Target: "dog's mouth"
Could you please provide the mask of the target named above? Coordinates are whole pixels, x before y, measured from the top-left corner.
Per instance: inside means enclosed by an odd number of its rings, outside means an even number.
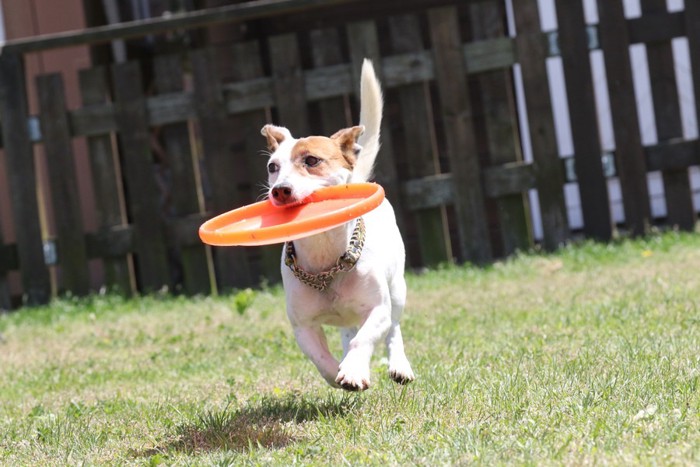
[[[268,195],[268,200],[274,207],[283,208],[289,208],[299,206],[311,202],[314,198],[314,194],[317,189],[323,188],[323,186],[317,188],[310,192],[303,190],[303,192],[295,190],[287,186],[278,186],[271,189]]]
[[[273,198],[269,198],[269,200],[273,206],[280,208],[289,208],[305,204],[306,200],[300,200],[296,199],[292,200],[279,201]]]
[[[281,197],[278,196],[276,198],[272,193],[268,198],[269,202],[275,207],[280,208],[290,208],[302,205],[308,203],[312,199],[313,193],[303,196],[290,195]]]

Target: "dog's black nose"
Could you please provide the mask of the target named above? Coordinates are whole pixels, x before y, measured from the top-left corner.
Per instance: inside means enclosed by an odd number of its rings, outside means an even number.
[[[272,196],[275,201],[280,204],[285,204],[289,202],[292,197],[292,186],[285,184],[280,184],[273,187],[271,191]]]

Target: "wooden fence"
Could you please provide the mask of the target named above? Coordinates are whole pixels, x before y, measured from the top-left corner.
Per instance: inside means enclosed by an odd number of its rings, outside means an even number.
[[[585,237],[608,241],[613,235],[606,176],[603,169],[589,53],[592,46],[604,52],[616,145],[614,160],[624,199],[625,229],[635,235],[645,234],[651,223],[647,173],[662,170],[669,223],[690,231],[696,222],[687,169],[700,163],[698,140],[683,140],[671,48],[672,38],[687,36],[694,77],[700,75],[700,3],[687,1],[683,12],[668,13],[664,0],[642,0],[643,16],[625,20],[622,0],[598,0],[599,25],[586,26],[581,0],[557,1],[558,34],[542,34],[536,0],[513,1],[514,38],[507,33],[503,2],[418,1],[389,2],[276,0],[254,2],[169,18],[7,43],[0,56],[0,118],[17,242],[7,245],[0,236],[0,309],[10,307],[11,299],[6,282],[8,271],[19,271],[24,304],[47,303],[53,290],[81,295],[91,291],[89,259],[101,259],[105,285],[125,291],[155,291],[179,281],[187,294],[207,294],[218,288],[251,286],[278,276],[280,247],[210,249],[199,242],[196,229],[208,217],[258,199],[266,174],[259,129],[269,120],[289,127],[293,135],[328,134],[357,121],[358,74],[363,57],[373,58],[386,93],[386,114],[377,177],[395,206],[413,267],[453,259],[482,263],[533,245],[528,190],[537,189],[543,248],[552,251],[570,238],[563,188],[567,178],[557,147],[546,60],[559,52],[563,63],[575,154],[574,165],[581,198]],[[143,90],[141,64],[133,62],[89,69],[80,72],[81,109],[66,110],[62,76],[52,73],[36,80],[41,114],[28,115],[22,54],[55,47],[99,42],[180,28],[263,19],[270,22],[259,39],[232,44],[224,53],[235,75],[224,82],[217,74],[222,50],[191,50],[186,54],[153,57],[154,92]],[[630,44],[646,43],[660,144],[645,148],[641,142],[629,54]],[[71,144],[73,138],[86,138],[99,222],[98,232],[84,232]],[[38,143],[45,147],[56,238],[42,238],[33,151]],[[523,162],[513,83],[513,67],[517,65],[522,82],[533,161]],[[163,164],[154,164],[154,137],[162,144],[167,160],[170,199],[166,209],[162,198]],[[56,263],[47,265],[46,246],[56,245]],[[58,270],[53,288],[49,267]],[[695,95],[700,95],[700,79],[695,80]]]

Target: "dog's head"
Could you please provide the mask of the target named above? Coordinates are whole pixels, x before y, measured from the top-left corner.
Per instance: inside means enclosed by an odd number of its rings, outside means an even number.
[[[265,125],[260,132],[266,137],[270,156],[267,167],[268,175],[269,197],[275,206],[289,206],[297,204],[321,187],[348,183],[361,148],[357,143],[357,138],[364,132],[364,127],[358,126],[342,129],[330,137],[314,136],[297,139],[293,137],[287,128],[270,125]]]

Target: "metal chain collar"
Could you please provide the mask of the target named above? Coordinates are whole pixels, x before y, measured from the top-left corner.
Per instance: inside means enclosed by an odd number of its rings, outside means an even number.
[[[310,273],[302,269],[297,263],[297,259],[293,242],[287,242],[285,249],[285,263],[291,270],[296,278],[306,285],[320,291],[325,290],[331,283],[338,273],[352,270],[355,266],[361,255],[365,239],[365,226],[363,218],[359,217],[345,253],[339,257],[335,265],[326,271],[318,273]]]

